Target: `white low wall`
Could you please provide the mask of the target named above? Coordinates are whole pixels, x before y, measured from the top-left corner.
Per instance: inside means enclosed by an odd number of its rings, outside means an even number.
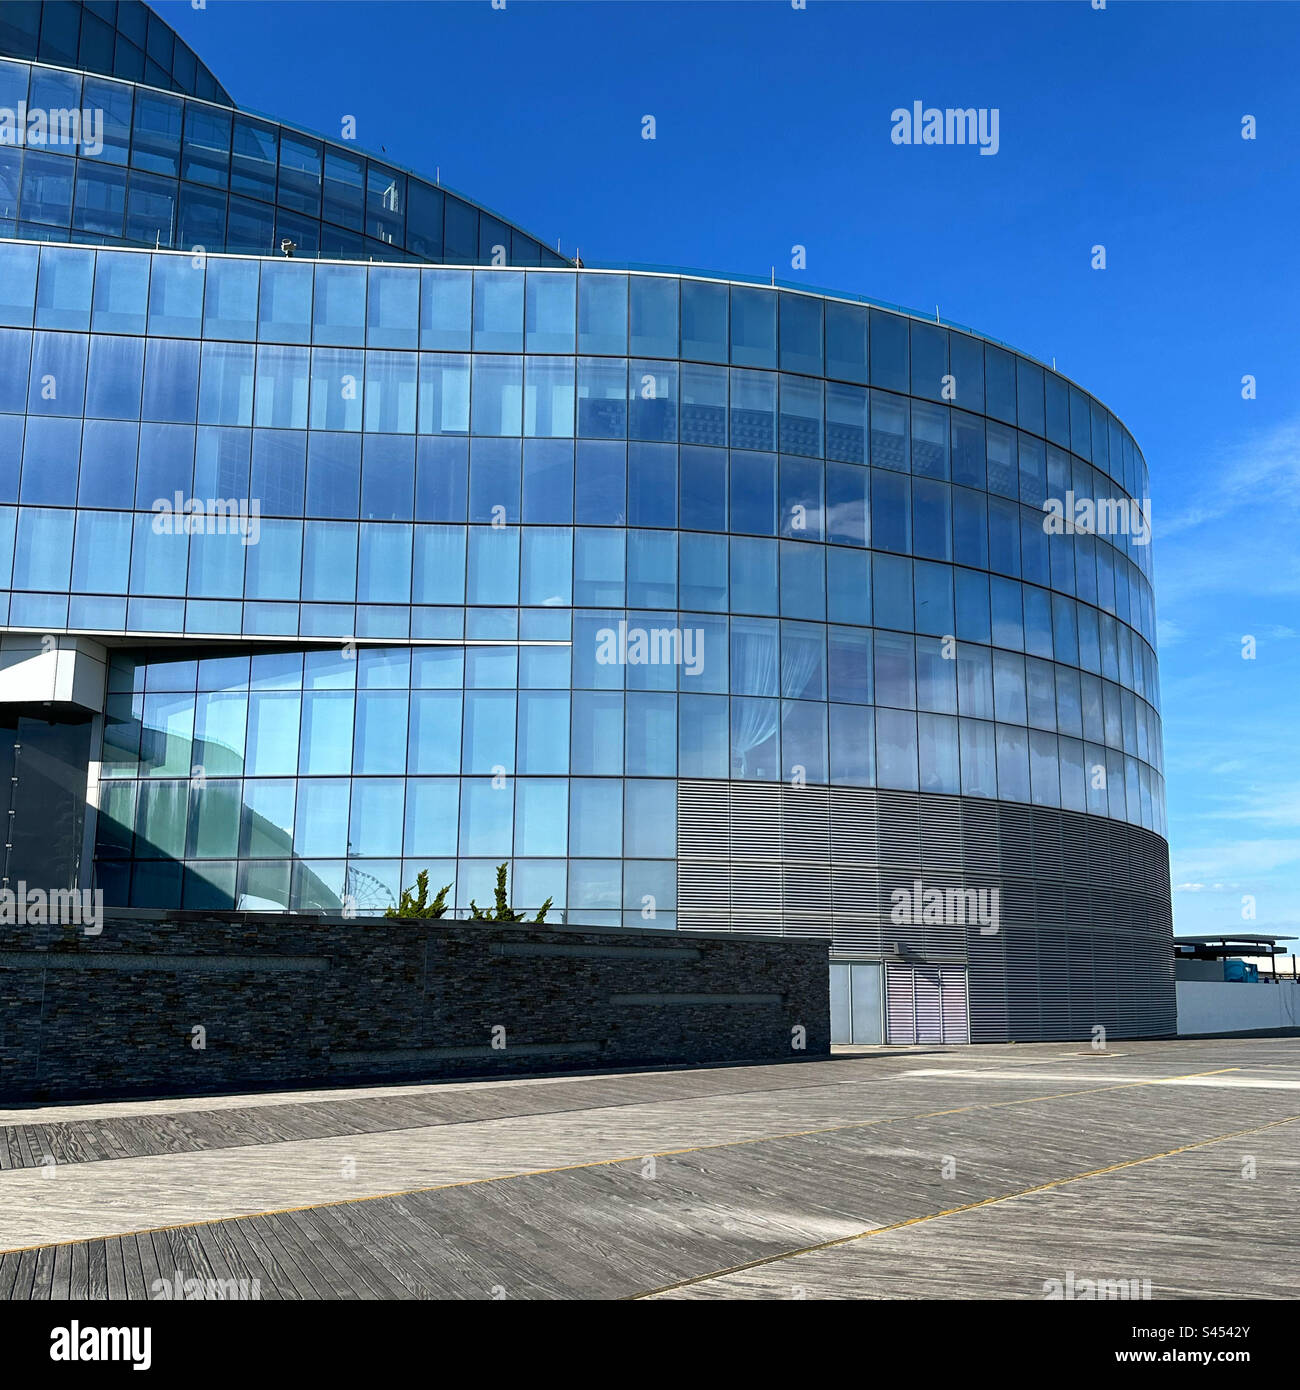
[[[1274,983],[1181,981],[1176,981],[1176,994],[1179,1034],[1205,1034],[1300,1028],[1300,985],[1293,980]]]

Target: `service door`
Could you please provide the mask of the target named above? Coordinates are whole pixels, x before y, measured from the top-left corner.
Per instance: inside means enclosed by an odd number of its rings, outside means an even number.
[[[833,1043],[850,1044],[880,1044],[884,1041],[881,990],[881,965],[873,962],[836,961],[831,963],[831,1031]]]
[[[969,1044],[969,1020],[967,974],[963,967],[898,965],[890,963],[886,970],[888,1041],[893,1044],[941,1043]]]

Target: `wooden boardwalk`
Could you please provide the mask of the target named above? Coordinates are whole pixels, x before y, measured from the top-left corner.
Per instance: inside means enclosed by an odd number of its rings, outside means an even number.
[[[1117,1044],[1105,1055],[1078,1044],[869,1051],[791,1065],[575,1076],[235,1097],[0,1109],[0,1299],[145,1299],[190,1280],[204,1296],[272,1299],[685,1298],[1042,1298],[1047,1281],[1092,1278],[1150,1281],[1152,1297],[1292,1297],[1300,1274],[1300,1241],[1288,1216],[1300,1183],[1300,1038]]]

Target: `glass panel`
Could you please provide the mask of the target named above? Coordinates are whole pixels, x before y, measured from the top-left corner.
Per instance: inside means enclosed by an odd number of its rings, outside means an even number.
[[[579,358],[577,362],[577,386],[578,434],[585,438],[620,440],[626,438],[628,409],[627,365],[625,361],[604,361],[598,358]]]
[[[777,295],[770,291],[733,286],[731,293],[731,361],[736,366],[776,368],[777,363]]]
[[[570,358],[551,358],[532,357],[525,359],[526,369],[524,403],[524,434],[531,438],[568,438],[574,434],[574,360]]]
[[[777,378],[767,373],[733,370],[731,376],[730,436],[733,448],[751,450],[773,450],[776,446]]]
[[[315,289],[313,305],[313,342],[333,346],[359,346],[365,343],[366,317],[366,270],[362,267],[320,264],[315,269]]]
[[[871,384],[906,393],[910,383],[908,343],[908,319],[873,308],[870,313],[871,349]]]
[[[205,277],[201,258],[186,256],[160,256],[154,258],[149,297],[149,333],[158,335],[195,338],[200,337]]]
[[[589,274],[580,276],[578,302],[578,352],[585,354],[623,356],[627,354],[628,332],[627,309],[628,277],[622,275]]]
[[[629,354],[649,357],[674,358],[678,356],[678,280],[673,277],[630,276],[629,281]]]
[[[326,221],[358,231],[364,226],[365,185],[365,164],[363,159],[328,145],[324,153],[323,193],[322,216]]]
[[[180,171],[180,157],[183,103],[177,98],[154,92],[139,90],[136,95],[133,127],[132,160],[133,167],[154,173],[176,177]]]
[[[41,251],[39,279],[37,283],[35,314],[36,326],[41,328],[83,331],[88,327],[91,307],[91,286],[95,257],[94,252],[60,248],[45,248]],[[16,266],[22,282],[25,278],[20,260]]]
[[[729,290],[726,285],[682,279],[680,283],[681,305],[681,357],[706,362],[725,363],[728,359]]]
[[[520,435],[522,426],[523,381],[522,358],[511,356],[477,356],[473,357],[472,412],[472,429],[475,434],[494,436]]]
[[[525,275],[520,272],[494,272],[480,271],[474,274],[474,350],[478,352],[520,352],[523,346],[524,289]]]
[[[526,351],[530,353],[570,353],[574,352],[575,328],[576,276],[552,273],[528,274],[526,285]]]
[[[818,457],[822,455],[823,388],[819,381],[811,381],[801,377],[782,375],[780,379],[780,447],[783,452]]]
[[[84,161],[78,165],[76,190],[73,207],[73,226],[78,230],[118,239],[122,236],[125,212],[126,178],[122,170],[109,167],[97,167]]]
[[[629,364],[629,413],[628,432],[631,439],[675,441],[677,437],[676,417],[678,393],[677,369],[676,364],[633,360]]]
[[[469,356],[460,354],[433,354],[421,353],[418,398],[418,427],[421,434],[467,434],[469,429],[470,383]]]
[[[280,205],[317,218],[321,210],[322,167],[322,148],[319,142],[286,129],[282,132],[277,200]]]
[[[819,376],[823,374],[822,325],[823,306],[821,300],[809,296],[781,293],[780,298],[780,366],[782,371],[802,373]]]
[[[433,261],[443,260],[443,235],[444,199],[441,191],[412,177],[408,182],[408,208],[406,246],[412,255]],[[329,156],[327,151],[327,181],[329,177]]]
[[[447,193],[444,205],[444,260],[450,264],[473,265],[478,257],[478,210]]]
[[[274,214],[272,209],[232,195],[229,201],[229,207],[226,245],[224,249],[231,252],[266,256],[271,254],[274,248]]]
[[[371,161],[367,167],[365,235],[390,244],[403,245],[406,195],[406,177]]]
[[[184,118],[184,145],[180,176],[185,180],[224,190],[230,182],[230,153],[232,118],[228,111],[195,103],[186,103]]]
[[[83,146],[82,158],[93,158],[119,165],[126,164],[129,151],[134,91],[129,85],[87,75],[84,82],[83,100],[88,110],[102,112],[102,149],[96,154]]]

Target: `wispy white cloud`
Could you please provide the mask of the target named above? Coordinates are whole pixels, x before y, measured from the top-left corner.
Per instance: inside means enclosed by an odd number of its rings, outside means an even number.
[[[1186,490],[1181,510],[1157,519],[1157,592],[1166,610],[1196,596],[1216,592],[1263,596],[1300,593],[1300,565],[1294,543],[1295,528],[1300,524],[1300,416],[1273,427],[1243,435],[1179,472]]]
[[[1232,841],[1195,847],[1180,847],[1173,856],[1174,879],[1186,882],[1202,882],[1206,879],[1241,877],[1247,880],[1254,876],[1300,864],[1300,838],[1276,839],[1261,838]]]
[[[1187,638],[1187,631],[1181,625],[1160,617],[1157,621],[1157,640],[1159,648],[1163,650],[1179,644]]]
[[[1236,821],[1250,821],[1268,825],[1300,826],[1300,788],[1288,786],[1271,788],[1253,788],[1231,794],[1225,799],[1227,804],[1217,809],[1215,813],[1219,818]]]

